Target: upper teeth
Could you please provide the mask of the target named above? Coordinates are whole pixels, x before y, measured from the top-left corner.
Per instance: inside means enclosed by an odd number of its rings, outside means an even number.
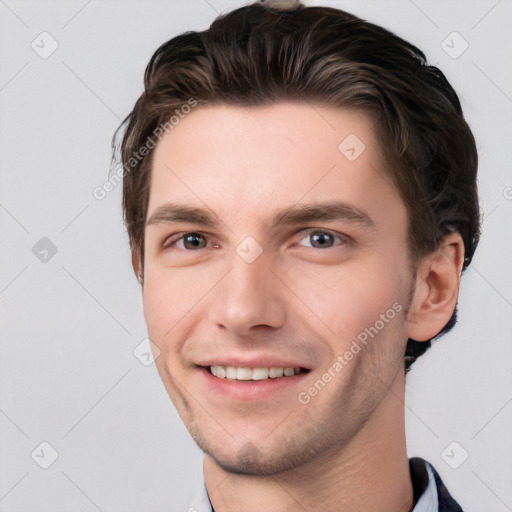
[[[276,378],[284,376],[288,377],[300,373],[300,368],[285,368],[281,367],[259,368],[236,367],[224,366],[210,366],[210,372],[215,376],[222,379],[225,378],[233,380],[242,380],[246,381],[251,380],[265,380],[269,378]]]

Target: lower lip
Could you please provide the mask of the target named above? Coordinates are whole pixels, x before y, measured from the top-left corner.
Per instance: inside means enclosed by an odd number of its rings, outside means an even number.
[[[204,368],[199,368],[199,372],[206,385],[211,391],[228,397],[245,401],[255,401],[273,397],[276,394],[292,390],[301,384],[309,372],[300,373],[296,375],[287,377],[271,378],[259,381],[243,381],[217,378],[208,370]]]

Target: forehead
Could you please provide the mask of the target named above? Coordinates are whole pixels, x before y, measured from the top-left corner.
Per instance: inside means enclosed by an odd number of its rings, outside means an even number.
[[[378,215],[381,208],[389,208],[389,201],[394,202],[403,213],[402,203],[386,172],[383,154],[375,136],[371,118],[363,112],[303,103],[282,103],[263,107],[237,107],[224,105],[195,108],[178,123],[157,145],[153,159],[148,218],[157,207],[166,202],[181,203],[211,208],[218,214],[238,219],[245,215],[263,218],[274,210],[304,201],[341,201],[365,207]]]

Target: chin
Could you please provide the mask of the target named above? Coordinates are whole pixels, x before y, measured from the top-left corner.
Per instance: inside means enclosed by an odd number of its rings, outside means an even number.
[[[287,456],[272,456],[263,454],[253,443],[248,443],[238,453],[231,457],[225,456],[215,456],[211,453],[205,452],[213,458],[218,466],[227,472],[234,474],[239,474],[259,476],[265,476],[279,474],[303,465],[311,461],[303,455]]]
[[[248,441],[240,449],[233,448],[233,452],[228,452],[226,446],[216,446],[200,435],[191,431],[192,436],[201,450],[215,461],[217,465],[228,473],[261,476],[282,473],[307,464],[317,458],[322,449],[316,449],[304,442],[295,442],[291,438],[275,440],[272,444],[267,438],[265,447],[260,447],[255,443]]]

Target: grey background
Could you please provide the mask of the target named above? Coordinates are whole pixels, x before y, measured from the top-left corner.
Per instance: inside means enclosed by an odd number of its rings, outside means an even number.
[[[201,455],[179,420],[153,366],[146,367],[132,353],[146,336],[139,289],[130,267],[127,237],[122,225],[119,185],[100,202],[91,193],[108,178],[110,136],[142,91],[142,73],[151,55],[160,44],[186,29],[205,29],[215,16],[242,4],[234,0],[105,1],[48,1],[0,0],[0,165],[0,220],[2,239],[0,269],[1,352],[0,359],[0,508],[1,512],[185,511],[201,476]],[[338,6],[393,30],[423,49],[431,62],[442,68],[462,98],[465,113],[478,141],[480,156],[480,191],[485,218],[484,235],[473,264],[463,277],[458,326],[418,361],[408,377],[406,409],[409,456],[419,455],[432,462],[466,512],[512,510],[512,385],[512,346],[511,342],[512,274],[510,268],[512,204],[511,142],[512,72],[511,0],[449,1],[307,1],[308,5]],[[52,39],[39,35],[45,30],[59,43],[56,52],[44,59],[31,47],[32,41],[40,53],[51,49]],[[47,470],[39,466],[51,462],[52,449],[40,443],[46,441],[58,452],[58,458]],[[465,52],[453,59],[466,44],[455,31],[470,45]]]

